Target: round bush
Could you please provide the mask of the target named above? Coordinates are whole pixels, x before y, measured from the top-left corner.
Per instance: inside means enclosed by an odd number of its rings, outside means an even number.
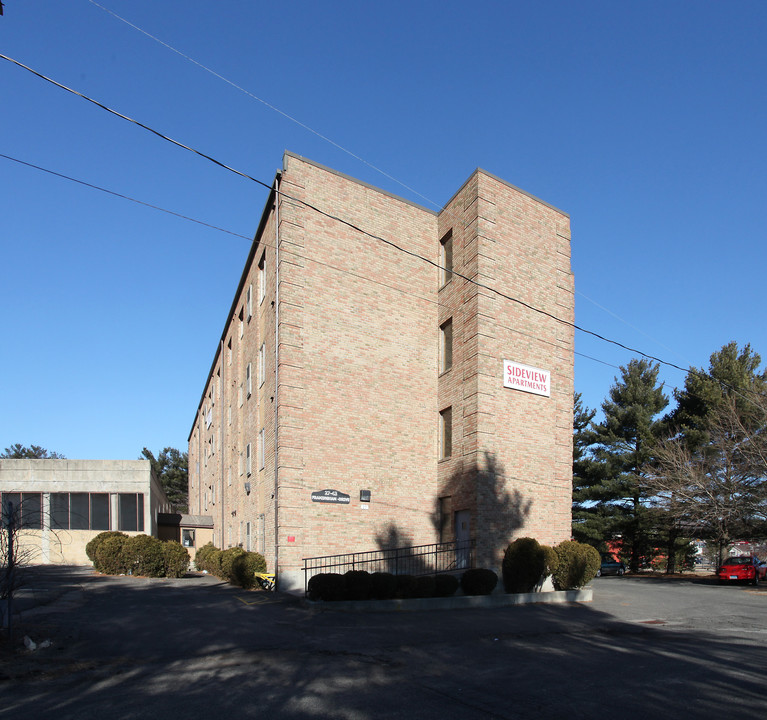
[[[144,534],[128,537],[123,546],[123,553],[128,570],[134,575],[150,577],[163,577],[165,573],[165,562],[163,548],[163,544],[158,538]]]
[[[208,566],[208,564],[213,553],[220,552],[210,541],[197,550],[194,561],[195,567],[200,571],[204,571],[211,572]]]
[[[492,570],[480,568],[474,568],[463,573],[460,583],[462,590],[465,595],[490,595],[496,586],[498,581],[498,575]]]
[[[356,571],[352,570],[345,573],[343,577],[346,585],[345,598],[349,600],[367,600],[371,597],[372,587],[372,582],[370,574],[365,571]]]
[[[239,547],[232,547],[225,550],[221,551],[220,558],[220,571],[216,573],[220,578],[229,582],[234,582],[235,578],[233,569],[233,565],[236,559],[245,555],[245,551]]]
[[[88,542],[85,549],[87,556],[91,562],[95,562],[96,552],[101,543],[106,539],[110,537],[118,537],[116,536],[127,538],[126,534],[119,531],[104,531],[97,535]]]
[[[456,576],[447,574],[440,574],[435,577],[435,597],[449,597],[454,595],[460,584],[459,580]]]
[[[337,573],[321,573],[311,577],[308,582],[307,593],[310,600],[336,601],[343,600],[345,596],[345,590],[346,584],[343,576]]]
[[[553,574],[554,586],[559,590],[568,590],[582,587],[595,577],[601,563],[601,559],[597,550],[591,546],[574,541],[565,541],[555,547],[558,561],[557,566]]]
[[[397,584],[396,588],[395,597],[402,599],[409,599],[415,597],[415,580],[414,576],[407,574],[397,575],[396,580]]]
[[[394,598],[397,590],[397,578],[394,574],[386,572],[376,572],[371,575],[371,598],[381,600]]]
[[[129,539],[127,535],[121,533],[103,539],[96,547],[93,552],[94,556],[93,564],[95,569],[102,574],[116,575],[127,573],[129,568],[127,563],[127,559],[123,551],[124,546]]]
[[[189,568],[190,558],[188,551],[177,541],[171,540],[162,543],[164,567],[164,573],[166,577],[177,578],[183,577]]]
[[[413,593],[415,598],[427,598],[434,597],[436,593],[436,582],[434,576],[419,576],[414,579]]]
[[[507,593],[529,593],[540,583],[546,568],[546,561],[544,551],[536,539],[528,537],[523,537],[516,540],[509,545],[505,551],[502,566],[502,572],[504,588]]]
[[[253,552],[245,552],[236,555],[232,561],[230,574],[231,582],[246,589],[251,588],[256,584],[255,575],[256,572],[266,572],[266,562],[264,558],[261,554]]]

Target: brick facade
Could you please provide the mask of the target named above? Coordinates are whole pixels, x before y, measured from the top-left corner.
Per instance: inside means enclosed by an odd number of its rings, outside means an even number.
[[[286,588],[303,586],[301,558],[452,539],[460,531],[476,537],[480,564],[496,567],[503,548],[514,536],[531,535],[551,544],[570,538],[573,365],[573,328],[493,292],[489,287],[571,323],[574,311],[568,215],[478,169],[439,214],[289,153],[266,205],[189,437],[190,513],[214,517],[214,542],[222,548],[238,544],[262,552]],[[544,397],[502,387],[502,361],[515,361],[551,372],[551,395]],[[349,504],[312,503],[312,492],[335,489],[351,497]],[[451,452],[441,460],[440,413],[451,419]],[[452,247],[454,276],[442,277],[441,240]],[[452,338],[452,362],[446,368],[445,337]],[[370,490],[371,502],[360,502],[360,490]]]

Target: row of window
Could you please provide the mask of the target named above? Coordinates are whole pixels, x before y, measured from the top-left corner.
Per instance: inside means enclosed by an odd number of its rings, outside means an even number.
[[[43,493],[32,493],[4,492],[0,494],[3,523],[7,525],[10,520],[27,529],[41,529],[45,527],[54,530],[109,530],[111,526],[111,505],[109,493],[50,493],[50,511],[47,517],[43,511]],[[121,531],[144,531],[144,493],[117,493],[117,529]]]
[[[440,341],[439,372],[444,373],[451,369],[453,360],[453,330],[452,317],[440,325]],[[452,407],[448,407],[439,412],[439,459],[443,460],[452,457]],[[453,272],[453,239],[451,230],[444,235],[440,241],[440,287],[444,286],[451,280]]]

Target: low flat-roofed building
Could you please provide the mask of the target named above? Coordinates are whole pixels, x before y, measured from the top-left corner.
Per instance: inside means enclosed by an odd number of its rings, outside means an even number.
[[[148,460],[0,459],[0,496],[4,521],[8,521],[9,501],[15,517],[20,523],[19,541],[23,544],[25,559],[36,564],[90,564],[84,549],[88,542],[99,533],[108,530],[119,530],[129,535],[142,534],[158,536],[158,517],[161,512],[170,512],[170,504]]]

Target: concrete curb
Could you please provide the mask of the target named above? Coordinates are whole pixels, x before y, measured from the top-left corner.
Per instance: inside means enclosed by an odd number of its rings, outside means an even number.
[[[308,607],[325,610],[334,610],[354,612],[381,612],[451,610],[460,609],[493,608],[527,604],[559,604],[577,602],[591,602],[593,598],[593,588],[587,587],[579,590],[521,593],[517,594],[508,594],[502,593],[483,596],[456,596],[445,598],[430,598],[328,602],[303,600]]]

